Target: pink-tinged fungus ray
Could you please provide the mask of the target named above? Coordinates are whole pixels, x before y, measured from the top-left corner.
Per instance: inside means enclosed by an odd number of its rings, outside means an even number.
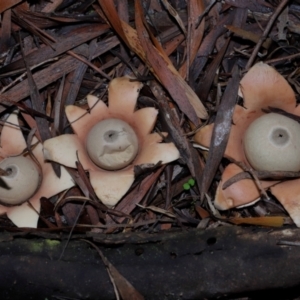
[[[44,197],[48,198],[74,186],[74,182],[63,166],[61,169],[61,177],[59,178],[56,176],[50,163],[44,161],[42,144],[38,143],[36,138],[33,139],[32,148],[32,153],[34,160],[26,151],[27,144],[19,127],[17,112],[15,110],[7,119],[1,132],[0,141],[1,145],[0,150],[0,167],[6,174],[1,176],[2,182],[0,189],[0,214],[6,214],[9,219],[18,227],[27,227],[36,228],[39,216],[40,208],[40,198]]]
[[[243,107],[236,104],[233,116],[231,131],[225,153],[225,157],[232,159],[256,170],[273,171],[300,171],[300,127],[299,123],[286,116],[275,113],[264,113],[270,107],[277,108],[300,117],[300,108],[296,104],[295,94],[286,80],[273,68],[261,62],[252,67],[243,78],[240,83],[239,95],[243,98]],[[240,167],[232,163],[225,168],[215,196],[215,206],[221,210],[225,210],[236,207],[242,207],[254,203],[260,199],[260,191],[253,179],[242,179],[223,189],[223,184],[229,179],[243,171]],[[269,188],[272,193],[282,204],[298,227],[300,227],[300,199],[299,194],[300,178],[282,182],[261,180],[261,184],[264,189]],[[204,147],[209,148],[214,123],[200,129],[194,137],[194,141]]]
[[[108,90],[108,107],[103,101],[92,95],[88,95],[87,99],[90,110],[88,111],[73,105],[66,106],[66,114],[75,134],[65,134],[46,141],[44,145],[44,154],[45,158],[75,169],[78,158],[84,168],[89,174],[91,183],[99,199],[109,207],[115,206],[129,189],[134,180],[134,166],[144,164],[169,163],[179,158],[179,152],[173,143],[162,143],[162,137],[157,133],[152,133],[157,117],[158,112],[155,108],[149,107],[135,110],[137,99],[143,84],[127,77],[120,77],[111,81]],[[166,137],[166,132],[161,134]]]

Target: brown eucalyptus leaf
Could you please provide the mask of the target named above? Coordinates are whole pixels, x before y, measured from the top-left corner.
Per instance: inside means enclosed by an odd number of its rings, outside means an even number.
[[[65,82],[65,76],[63,75],[62,79],[59,86],[56,96],[54,100],[54,109],[53,107],[54,115],[54,120],[53,124],[54,130],[53,137],[62,133],[62,123],[61,121],[63,112],[62,97],[63,90]]]
[[[22,45],[21,47],[21,51],[24,62],[26,69],[30,95],[30,98],[33,109],[41,113],[45,113],[45,111],[43,107],[43,100],[40,94],[36,84],[34,80],[29,66],[27,62],[24,53]],[[34,118],[36,122],[38,132],[43,142],[48,139],[52,137],[49,127],[48,121],[46,119],[35,116]],[[57,176],[60,176],[60,167],[52,162],[52,166]]]
[[[82,211],[82,206],[85,204],[71,203],[65,203],[61,208],[66,220],[68,225],[71,226],[76,226],[76,225],[78,222],[78,217],[81,215]]]
[[[85,196],[95,201],[98,201],[98,199],[93,188],[87,175],[81,163],[78,158],[78,161],[76,162],[76,166],[78,173],[79,177],[80,177],[82,182],[82,186],[84,186],[83,192],[85,192]],[[104,208],[107,208],[105,207],[107,206],[103,205]]]
[[[3,13],[1,25],[1,30],[0,49],[0,53],[3,53],[9,50],[10,46],[11,32],[11,10],[9,9]]]
[[[265,217],[245,217],[247,218],[238,217],[230,218],[228,221],[232,223],[237,225],[244,224],[260,226],[278,227],[282,227],[284,224],[284,217],[278,216],[267,216]]]
[[[51,44],[47,33],[43,31],[37,26],[28,19],[23,15],[24,10],[22,9],[16,9],[12,10],[12,21],[18,25],[23,29],[24,29],[29,32],[34,36],[37,36],[44,44],[49,46],[55,49]]]
[[[147,193],[151,187],[156,181],[162,172],[164,170],[165,166],[163,166],[157,169],[157,170],[141,181],[141,183],[139,184],[123,198],[121,202],[120,202],[116,205],[115,210],[124,214],[129,215],[136,206],[144,197]],[[122,217],[118,218],[119,223],[120,222],[124,221],[125,217]]]
[[[76,69],[82,62],[73,57],[69,56],[65,56],[58,61],[52,64],[46,68],[33,74],[33,77],[39,90],[60,78],[64,75]],[[17,84],[9,90],[4,93],[5,94],[0,94],[0,105],[2,101],[7,105],[11,105],[11,100],[19,101],[30,95],[30,92],[28,84],[28,80],[26,79]],[[117,39],[118,38],[110,37],[106,40],[101,41],[97,45],[97,49],[95,55],[91,58],[94,58],[106,52],[120,43]],[[83,44],[75,49],[73,51],[84,56],[86,55],[87,46]],[[2,106],[0,106],[0,113],[6,109]]]
[[[236,27],[232,25],[225,25],[225,29],[226,28],[238,36],[256,43],[260,40],[260,36],[250,31],[245,30],[241,28]],[[272,40],[271,38],[267,38],[265,42],[261,45],[266,49],[269,49],[270,45],[271,47]]]
[[[198,78],[204,67],[209,59],[210,54],[211,54],[215,47],[216,42],[218,38],[219,37],[227,31],[224,25],[231,24],[234,16],[234,12],[230,10],[229,14],[221,16],[219,21],[215,27],[205,36],[196,55],[196,57],[192,65],[191,64],[190,75],[194,78]],[[201,89],[201,86],[199,86],[199,89]]]
[[[239,41],[235,39],[231,39],[231,40],[227,48],[226,52],[224,56],[224,60],[222,61],[222,65],[225,73],[231,73],[232,70],[235,64],[236,64],[240,61],[240,57],[233,55],[234,52],[235,54],[235,49],[239,49],[240,45]],[[244,28],[244,27],[247,23],[248,10],[245,8],[236,8],[233,20],[232,25],[238,28]],[[222,38],[226,39],[225,34]]]
[[[121,299],[126,300],[143,300],[145,299],[142,294],[139,293],[134,287],[117,269],[103,254],[101,250],[94,244],[88,240],[84,240],[91,245],[96,249],[102,260],[109,274],[111,280],[116,287],[119,293],[120,293]],[[119,297],[116,298],[119,299]]]
[[[1,0],[0,3],[0,13],[1,13],[10,8],[23,1],[21,0]]]
[[[35,50],[25,55],[27,61],[30,66],[36,65],[50,58],[56,57],[62,54],[71,49],[73,49],[82,44],[94,38],[103,34],[108,31],[109,27],[105,24],[96,24],[90,25],[84,24],[82,25],[71,26],[67,28],[67,32],[63,32],[60,36],[56,38],[56,42],[52,44],[53,48],[49,46],[42,46],[36,50]],[[25,67],[23,59],[18,59],[0,69],[1,74],[14,71]],[[104,40],[102,42],[106,43]]]
[[[271,5],[265,1],[257,0],[250,0],[252,1],[246,0],[238,0],[240,1],[232,0],[225,0],[225,3],[235,7],[244,8],[246,8],[251,11],[257,12],[266,13],[272,12],[273,9],[272,5]]]
[[[99,3],[113,27],[128,46],[133,51],[146,63],[149,68],[169,92],[173,99],[181,109],[193,123],[198,124],[199,122],[198,117],[203,119],[207,118],[207,112],[203,105],[195,93],[183,79],[173,65],[155,38],[154,40],[152,35],[152,42],[154,41],[155,45],[151,43],[149,35],[144,25],[144,21],[142,6],[138,1],[135,3],[136,7],[136,23],[137,31],[125,22],[120,19],[115,8],[110,1],[99,1]]]
[[[226,147],[232,124],[232,117],[237,98],[240,78],[240,73],[237,65],[233,68],[232,77],[228,83],[222,98],[222,100],[217,113],[210,146],[207,159],[206,164],[204,168],[203,173],[201,184],[201,195],[202,199],[207,192],[209,188],[224,154]]]
[[[200,99],[206,100],[208,97],[209,93],[211,89],[211,86],[216,76],[217,70],[218,69],[225,54],[227,48],[230,41],[229,37],[226,42],[223,46],[207,69],[206,75],[204,77],[204,81],[202,81],[199,85],[199,89],[197,90],[197,94],[200,95]]]
[[[139,204],[136,205],[144,209],[153,211],[154,212],[161,214],[166,215],[171,218],[176,218],[176,216],[172,213],[166,210],[152,205],[148,206],[144,206]]]
[[[197,184],[200,184],[201,179],[202,169],[199,159],[199,157],[196,151],[189,142],[186,137],[183,130],[180,125],[178,120],[169,106],[168,100],[161,86],[154,81],[152,81],[150,87],[153,94],[157,100],[159,105],[160,112],[160,120],[165,128],[167,128],[168,131],[180,153],[181,157],[188,167],[192,176],[195,177]]]
[[[52,0],[51,2],[47,2],[47,3],[43,9],[42,8],[42,12],[47,13],[49,13],[55,11],[55,9],[64,1],[62,0]]]
[[[93,21],[98,23],[103,20],[96,15],[87,14],[89,15],[83,14],[70,15],[54,13],[56,14],[47,14],[42,12],[34,11],[29,10],[26,6],[26,8],[18,6],[14,9],[20,16],[20,18],[24,17],[31,20],[32,24],[34,24],[39,28],[47,28],[57,26],[64,26],[64,23],[71,23],[75,24],[81,22],[87,21],[92,23]]]
[[[187,32],[183,22],[177,11],[174,8],[167,0],[161,0],[162,3],[166,9],[170,14],[174,18],[181,29],[185,36],[187,35]]]
[[[62,96],[62,100],[61,107],[62,109],[68,105],[74,105],[76,99],[78,95],[81,84],[85,74],[88,68],[88,65],[83,62],[81,62],[79,66],[73,71],[68,74],[67,79],[64,85]],[[93,40],[92,40],[88,46],[87,57],[90,62],[93,56],[94,56],[97,49],[97,44],[95,39]],[[61,124],[61,129],[66,128],[68,124],[68,120],[67,119],[66,114],[62,114],[62,117],[60,122]]]
[[[203,0],[191,0],[187,2],[188,8],[188,31],[186,36],[187,38],[187,56],[185,61],[180,68],[179,73],[183,78],[188,78],[189,68],[195,58],[201,44],[204,32],[205,25],[205,21],[204,17],[199,25],[198,23],[198,19],[200,15],[204,12],[204,5]]]
[[[146,22],[144,18],[143,10],[140,1],[135,1],[135,19],[138,36],[142,47],[146,54],[147,64],[152,67],[156,75],[170,94],[181,110],[195,125],[199,124],[198,118],[207,118],[207,113],[204,107],[200,107],[201,102],[196,95],[183,79],[173,65],[165,53],[162,47],[158,47],[159,43],[153,36],[151,36],[152,42],[154,41],[156,45],[151,44],[149,33],[144,25]],[[187,96],[189,92],[190,97]]]

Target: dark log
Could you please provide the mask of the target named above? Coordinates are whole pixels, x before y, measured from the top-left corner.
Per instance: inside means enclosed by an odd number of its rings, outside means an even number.
[[[104,235],[88,234],[89,240],[94,242],[113,265],[146,299],[206,299],[252,295],[268,292],[269,299],[274,291],[275,299],[289,299],[287,293],[299,289],[300,279],[300,247],[283,245],[287,241],[300,241],[300,229],[274,230],[270,229],[244,228],[233,226],[206,230],[196,230],[172,233],[150,234],[137,233],[133,234]],[[38,237],[32,234],[25,235],[2,233],[0,237],[0,299],[61,299],[66,296],[70,299],[115,299],[113,288],[102,261],[97,251],[83,240],[70,240],[63,257],[59,260],[67,239],[60,240],[61,235],[50,235],[52,239]]]

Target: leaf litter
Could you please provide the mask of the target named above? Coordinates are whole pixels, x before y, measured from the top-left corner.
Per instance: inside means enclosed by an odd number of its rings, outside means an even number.
[[[0,111],[2,122],[16,105],[21,112],[20,125],[26,137],[31,128],[36,128],[36,136],[43,141],[51,137],[72,132],[64,112],[65,105],[76,105],[87,110],[86,96],[91,92],[107,101],[107,89],[110,79],[126,75],[133,76],[144,83],[138,102],[138,108],[153,106],[159,109],[159,117],[154,129],[156,133],[167,132],[166,141],[174,143],[180,152],[180,159],[165,166],[145,166],[139,169],[132,187],[115,207],[108,208],[98,200],[89,181],[89,176],[78,161],[78,170],[68,169],[76,185],[65,193],[41,201],[42,206],[37,231],[44,232],[59,231],[64,232],[117,234],[121,232],[153,232],[192,228],[210,228],[225,223],[235,226],[249,225],[275,227],[294,223],[275,197],[268,193],[268,198],[249,206],[217,212],[212,206],[218,183],[224,169],[230,162],[223,156],[232,123],[232,111],[238,99],[238,90],[240,79],[253,64],[260,61],[270,64],[286,78],[292,86],[299,101],[299,44],[297,36],[300,32],[299,14],[300,6],[296,1],[241,1],[183,1],[119,1],[116,7],[112,1],[87,1],[86,5],[80,5],[74,1],[40,1],[34,4],[26,1],[1,1],[0,56]],[[226,183],[226,187],[240,180],[251,178],[281,180],[300,177],[298,172],[246,171],[233,177]],[[215,122],[215,129],[209,152],[194,145],[193,136],[200,127]],[[3,230],[31,231],[32,229],[16,228],[3,214],[0,218],[0,225]],[[197,184],[186,189],[182,186],[193,177]],[[52,164],[59,176],[59,166]],[[1,170],[0,181],[6,172]]]

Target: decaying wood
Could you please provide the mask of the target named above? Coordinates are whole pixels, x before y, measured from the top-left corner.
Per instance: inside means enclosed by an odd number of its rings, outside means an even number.
[[[89,238],[123,277],[146,299],[206,299],[221,298],[232,299],[232,297],[250,295],[254,292],[265,292],[268,297],[276,295],[276,299],[287,299],[290,292],[299,287],[300,271],[298,264],[300,257],[299,245],[300,233],[299,229],[288,229],[277,231],[268,229],[244,228],[234,226],[205,230],[197,230],[158,234],[137,233],[133,234],[105,235],[89,233]],[[66,240],[60,240],[60,235],[50,235],[45,239],[15,234],[2,233],[0,237],[0,270],[0,295],[1,299],[66,299],[62,297],[77,299],[114,299],[114,291],[106,270],[96,250],[84,241],[71,240],[62,257],[59,261]]]

